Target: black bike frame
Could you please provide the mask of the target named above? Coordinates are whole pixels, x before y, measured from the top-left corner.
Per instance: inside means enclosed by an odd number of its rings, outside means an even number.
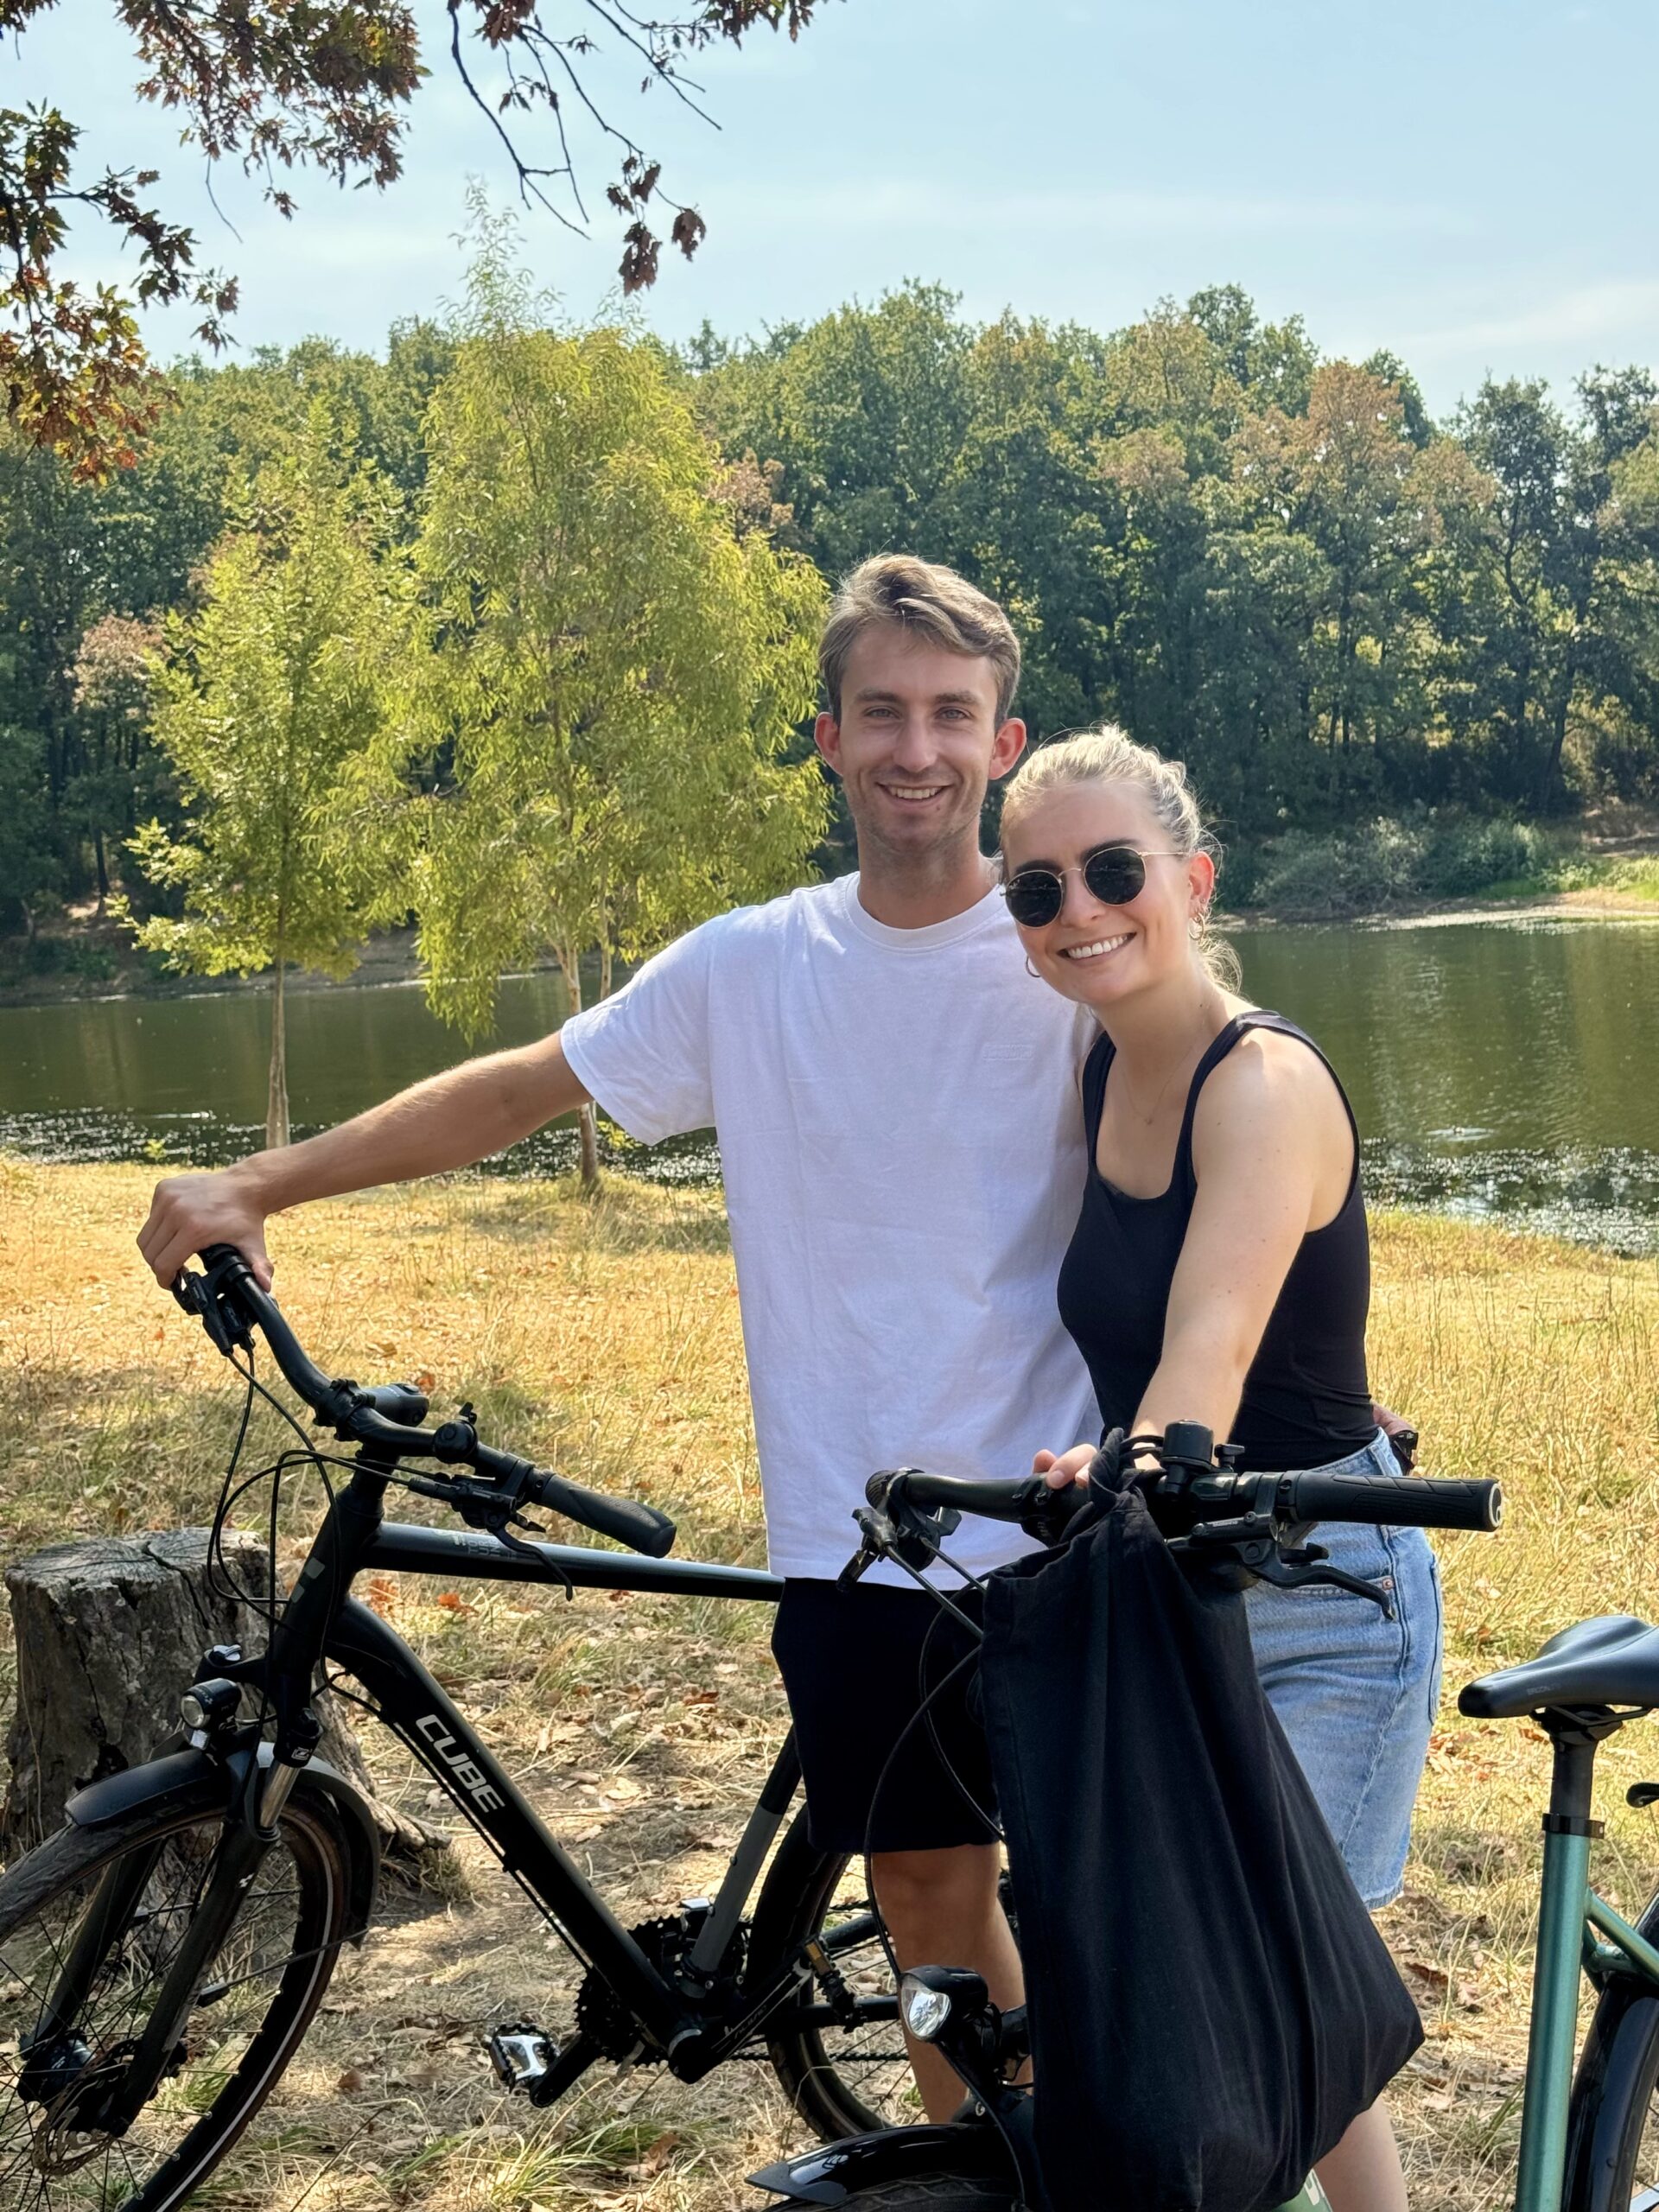
[[[604,1978],[676,2072],[694,2079],[749,2037],[789,1986],[746,1993],[734,2018],[728,2000],[718,2019],[696,1993],[720,1967],[767,1851],[787,1813],[801,1774],[792,1736],[785,1742],[689,1958],[691,1987],[672,1982],[642,1950],[540,1819],[509,1774],[407,1643],[382,1618],[348,1592],[356,1575],[371,1571],[777,1603],[783,1582],[762,1571],[542,1542],[505,1545],[492,1535],[381,1521],[386,1474],[365,1459],[332,1505],[270,1641],[265,1682],[279,1719],[305,1703],[319,1662],[325,1659],[352,1675],[373,1700],[378,1717],[404,1743],[583,1961]]]

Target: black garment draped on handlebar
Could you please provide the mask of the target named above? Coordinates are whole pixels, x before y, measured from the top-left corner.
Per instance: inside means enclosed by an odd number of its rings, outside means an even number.
[[[1058,1546],[998,1570],[987,1582],[980,1682],[1027,1967],[1039,2154],[1053,2212],[1093,2212],[1118,2204],[1148,2212],[1250,2212],[1286,2202],[1421,2041],[1417,2012],[1368,1916],[1258,1681],[1240,1594],[1204,1567],[1189,1575],[1155,1525],[1137,1479],[1121,1488],[1103,1452],[1092,1498]]]

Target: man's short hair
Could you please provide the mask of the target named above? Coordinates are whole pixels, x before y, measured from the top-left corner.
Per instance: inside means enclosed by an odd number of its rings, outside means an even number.
[[[1020,647],[1008,619],[998,604],[951,569],[906,555],[882,555],[865,560],[843,580],[833,601],[819,646],[820,671],[830,712],[839,722],[846,664],[859,637],[880,624],[902,628],[947,651],[991,661],[997,678],[996,721],[999,728],[1010,714],[1020,671]]]

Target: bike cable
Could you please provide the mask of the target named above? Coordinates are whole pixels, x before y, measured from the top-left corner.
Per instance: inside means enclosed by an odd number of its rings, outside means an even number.
[[[928,1694],[899,1732],[879,1773],[866,1826],[863,1857],[867,1894],[880,1942],[896,1986],[901,1985],[903,1975],[876,1897],[871,1864],[875,1808],[899,1751],[935,1699],[942,1697],[967,1670],[977,1664],[978,1652],[973,1649],[955,1663]],[[988,2102],[975,2096],[976,2108],[996,2131],[1014,2174],[1021,2171],[1018,2153],[1005,2125]],[[975,1801],[947,1764],[947,1770],[970,1804]],[[923,1658],[937,1618],[924,1638]],[[937,1598],[943,1595],[924,1584]],[[957,1614],[957,1609],[948,1605],[949,1611]]]

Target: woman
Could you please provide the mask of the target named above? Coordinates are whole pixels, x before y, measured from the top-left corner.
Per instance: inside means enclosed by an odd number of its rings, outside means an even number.
[[[1090,1364],[1105,1424],[1135,1433],[1194,1420],[1242,1447],[1247,1470],[1398,1471],[1374,1416],[1364,1355],[1370,1257],[1354,1117],[1332,1071],[1311,1039],[1236,995],[1235,966],[1207,931],[1216,869],[1183,768],[1111,728],[1049,745],[1033,756],[1007,793],[1001,824],[1005,893],[1033,976],[1093,1011],[1103,1029],[1082,1073],[1093,1166],[1058,1287],[1061,1315]],[[1291,1592],[1257,1585],[1245,1600],[1259,1674],[1363,1898],[1374,1909],[1399,1894],[1414,1802],[1440,1686],[1440,1606],[1434,1558],[1421,1530],[1330,1525],[1319,1532],[1335,1565],[1393,1592],[1392,1621],[1367,1599],[1324,1586]],[[1381,2103],[1357,2121],[1319,2172],[1338,2212],[1400,2212],[1406,2197],[1391,2127]],[[1093,1452],[1088,1443],[1035,1463],[1057,1484],[1078,1478]]]

